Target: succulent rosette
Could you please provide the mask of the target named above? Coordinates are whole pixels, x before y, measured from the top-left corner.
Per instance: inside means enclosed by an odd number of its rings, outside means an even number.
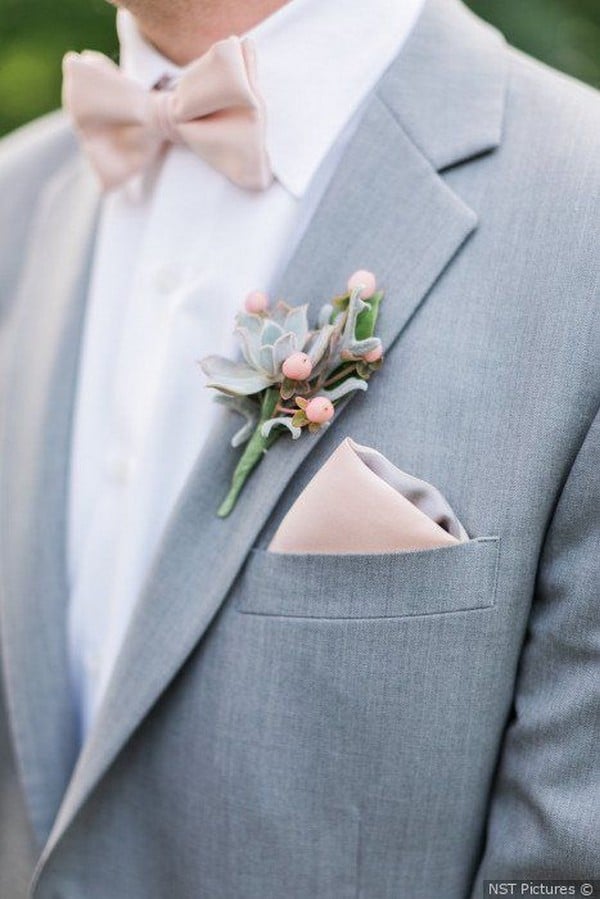
[[[237,314],[235,333],[239,336],[244,361],[235,362],[227,358],[215,355],[207,357],[201,362],[202,369],[209,379],[207,386],[213,387],[223,393],[235,396],[254,395],[268,388],[282,383],[285,378],[283,367],[286,360],[295,353],[305,351],[314,366],[319,360],[319,355],[326,348],[326,344],[320,349],[317,341],[312,340],[312,332],[308,329],[307,306],[290,307],[280,301],[269,314],[242,312]]]
[[[382,293],[376,291],[375,277],[370,272],[358,271],[349,279],[347,292],[322,307],[316,328],[309,328],[307,305],[294,307],[280,301],[271,308],[264,293],[255,291],[248,296],[244,310],[237,314],[235,333],[239,337],[243,359],[236,361],[217,355],[206,356],[200,364],[208,379],[208,386],[218,391],[218,400],[243,417],[244,423],[231,440],[234,447],[247,444],[234,472],[230,489],[217,514],[223,518],[231,512],[249,475],[276,439],[287,430],[295,440],[306,430],[312,433],[328,426],[334,417],[336,404],[351,392],[367,389],[369,376],[379,368],[383,360],[383,351],[380,339],[373,335]]]

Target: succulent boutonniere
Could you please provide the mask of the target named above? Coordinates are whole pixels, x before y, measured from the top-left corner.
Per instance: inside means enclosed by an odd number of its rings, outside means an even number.
[[[375,277],[370,272],[358,271],[349,279],[346,292],[321,308],[316,328],[310,330],[307,318],[307,306],[291,307],[281,301],[271,308],[265,294],[256,290],[247,297],[244,311],[237,314],[235,332],[240,338],[244,360],[236,362],[214,354],[205,358],[199,364],[209,380],[208,386],[219,390],[218,400],[244,417],[245,423],[232,439],[233,447],[247,444],[233,475],[229,491],[217,513],[222,518],[231,512],[248,477],[270,447],[281,434],[288,431],[295,440],[306,431],[313,433],[329,425],[335,414],[335,407],[343,397],[356,390],[366,390],[369,376],[381,366],[383,359],[382,341],[373,334],[383,293],[377,291]]]

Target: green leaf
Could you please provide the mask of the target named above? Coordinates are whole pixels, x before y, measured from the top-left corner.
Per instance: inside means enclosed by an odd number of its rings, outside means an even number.
[[[363,301],[368,304],[369,308],[361,311],[357,318],[355,333],[356,341],[364,340],[374,335],[375,326],[378,315],[380,304],[383,298],[383,292],[376,292],[370,299]]]
[[[292,418],[292,424],[297,427],[303,427],[308,421],[304,411],[300,409],[296,412]]]

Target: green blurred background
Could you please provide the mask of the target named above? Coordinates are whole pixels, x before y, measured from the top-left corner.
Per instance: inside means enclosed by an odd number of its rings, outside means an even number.
[[[0,135],[58,105],[60,90],[60,60],[65,50],[89,47],[115,55],[114,10],[103,0],[0,0]],[[554,66],[600,88],[600,0],[470,0],[469,5],[480,15],[498,26],[513,44]]]

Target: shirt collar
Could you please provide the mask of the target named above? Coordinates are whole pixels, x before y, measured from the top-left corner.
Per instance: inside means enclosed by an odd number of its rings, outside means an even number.
[[[256,50],[258,84],[266,104],[267,148],[274,174],[287,190],[298,198],[302,196],[328,153],[401,48],[424,4],[423,0],[324,0],[292,0],[244,36],[252,40]],[[165,75],[175,76],[181,71],[142,38],[130,13],[120,9],[117,24],[121,48],[121,65],[126,74],[151,88]]]
[[[120,48],[120,67],[126,75],[148,89],[152,88],[165,76],[175,76],[181,72],[181,68],[177,66],[160,53],[156,48],[147,42],[141,34],[133,16],[127,10],[120,8],[117,13],[117,30]]]

